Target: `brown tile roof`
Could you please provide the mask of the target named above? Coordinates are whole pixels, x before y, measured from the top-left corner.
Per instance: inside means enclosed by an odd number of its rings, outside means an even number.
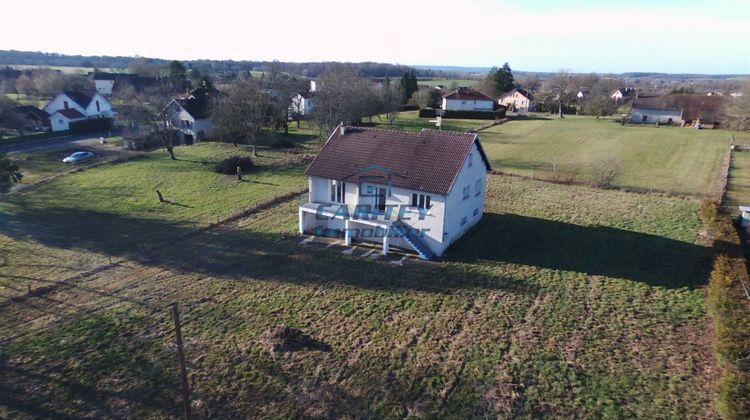
[[[446,99],[457,100],[472,100],[491,101],[495,102],[495,99],[485,94],[475,90],[471,89],[463,89],[461,88],[442,97]]]
[[[393,186],[445,195],[449,193],[475,141],[487,170],[492,170],[476,133],[464,133],[423,129],[418,133],[355,127],[344,127],[344,135],[338,127],[332,134],[323,148],[307,169],[306,175],[353,182],[371,182],[379,184],[386,184],[388,178]]]
[[[70,109],[64,109],[56,111],[55,113],[59,113],[69,119],[76,119],[85,118],[85,115],[81,114],[80,112],[73,108],[68,108]]]
[[[529,100],[534,100],[534,99],[533,95],[529,92],[523,89],[517,88],[515,88],[501,96],[501,99],[512,95],[517,92],[528,99]]]
[[[83,108],[86,109],[91,102],[93,98],[93,96],[83,92],[77,91],[64,91],[63,93]]]

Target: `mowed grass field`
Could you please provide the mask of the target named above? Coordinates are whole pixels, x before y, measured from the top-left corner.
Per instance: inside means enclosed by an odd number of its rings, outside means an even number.
[[[587,180],[593,167],[610,162],[616,163],[618,169],[613,184],[619,187],[670,192],[675,194],[710,195],[717,190],[722,166],[729,148],[731,134],[723,130],[697,130],[677,127],[623,126],[612,120],[570,116],[563,119],[543,116],[535,119],[511,121],[481,132],[480,137],[495,171],[544,178],[552,178],[553,163],[561,173],[579,172],[579,180]]]
[[[738,152],[736,151],[732,153],[732,164],[730,170],[727,193],[724,207],[733,214],[738,214],[739,211],[737,206],[743,206],[750,205],[750,152]]]
[[[705,283],[712,252],[701,243],[697,200],[567,186],[505,176],[490,176],[484,221],[452,247],[444,262],[405,261],[402,267],[377,259],[342,255],[339,249],[301,245],[296,233],[297,199],[242,220],[184,238],[193,223],[202,223],[305,183],[301,167],[294,158],[270,151],[257,162],[270,168],[250,177],[256,180],[245,184],[211,173],[206,163],[236,150],[222,144],[176,149],[180,161],[172,162],[159,151],[143,158],[70,175],[0,202],[0,288],[0,417],[178,417],[180,410],[178,373],[169,303],[180,302],[194,413],[200,417],[568,417],[715,418],[712,403],[713,360],[701,285]],[[294,352],[270,353],[264,334],[281,324],[300,328],[315,344]],[[159,188],[178,205],[157,204],[153,188]]]

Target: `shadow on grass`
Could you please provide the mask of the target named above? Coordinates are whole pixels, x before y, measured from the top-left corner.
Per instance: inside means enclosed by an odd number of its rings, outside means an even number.
[[[89,251],[131,259],[147,265],[164,267],[174,271],[232,278],[244,281],[250,279],[279,281],[304,284],[333,282],[361,288],[397,290],[407,289],[440,293],[451,293],[453,289],[474,288],[501,289],[512,293],[531,294],[536,292],[534,286],[522,282],[484,274],[465,266],[415,263],[400,267],[364,258],[344,256],[335,251],[299,245],[297,240],[285,239],[280,232],[261,232],[237,229],[214,229],[181,239],[176,239],[193,232],[192,223],[181,223],[129,217],[115,214],[67,208],[25,208],[20,214],[0,219],[0,232],[10,237],[32,239],[51,247]],[[1,302],[0,309],[7,303]]]
[[[174,401],[177,396],[177,364],[171,353],[165,350],[159,340],[144,340],[140,337],[145,320],[141,318],[119,320],[110,315],[93,314],[83,319],[63,323],[54,330],[23,337],[19,340],[5,345],[0,360],[0,405],[7,407],[13,413],[32,417],[65,418],[100,417],[112,418],[132,416],[138,413],[170,417],[178,414]],[[58,362],[50,368],[51,354]]]
[[[669,288],[696,287],[705,284],[711,266],[711,248],[658,236],[601,226],[584,226],[511,214],[485,214],[483,220],[469,233],[452,246],[450,253],[452,259],[463,262],[487,261],[518,264],[626,279]]]

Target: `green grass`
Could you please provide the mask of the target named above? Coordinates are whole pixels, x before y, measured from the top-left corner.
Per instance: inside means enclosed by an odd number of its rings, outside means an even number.
[[[723,161],[729,146],[730,135],[724,130],[697,130],[674,127],[659,127],[623,126],[609,119],[597,120],[593,118],[571,116],[561,120],[553,117],[541,117],[537,119],[511,121],[484,131],[479,135],[495,171],[545,178],[552,177],[553,162],[557,163],[557,169],[562,172],[581,171],[580,179],[585,179],[591,167],[613,159],[620,167],[614,182],[614,186],[649,190],[666,191],[678,194],[712,194],[716,189]]]
[[[726,198],[724,205],[732,214],[736,214],[740,210],[736,207],[742,205],[750,205],[750,152],[732,152],[732,165],[730,169],[730,173]]]
[[[434,122],[429,122],[435,118],[418,118],[418,111],[409,111],[399,113],[392,126],[384,116],[374,117],[372,121],[375,126],[379,128],[408,131],[419,131],[424,128],[431,129],[437,129]],[[475,129],[492,122],[487,120],[451,119],[442,118],[442,130],[463,132]]]
[[[482,81],[475,79],[418,79],[418,85],[426,85],[432,87],[439,85],[444,86],[449,89],[454,83],[461,87],[469,87],[478,85]]]
[[[194,411],[200,417],[480,417],[580,417],[715,418],[711,397],[712,362],[702,290],[711,252],[701,245],[698,201],[560,185],[503,176],[489,177],[486,214],[480,225],[452,247],[444,263],[407,262],[400,268],[383,261],[341,255],[338,249],[301,245],[295,236],[298,203],[293,200],[233,224],[177,241],[169,239],[190,231],[189,221],[204,221],[285,189],[283,179],[304,181],[298,168],[273,170],[261,180],[281,185],[239,184],[211,173],[201,162],[235,151],[222,145],[205,144],[176,151],[183,161],[171,162],[158,152],[141,160],[94,169],[66,177],[1,204],[0,337],[3,343],[0,412],[1,417],[65,417],[178,416],[178,375],[168,303],[180,302]],[[279,323],[297,327],[332,350],[271,354],[265,350],[262,335]],[[60,283],[63,277],[106,262],[110,256],[119,264],[76,280]],[[157,204],[152,190],[156,186],[190,208]],[[275,154],[258,160],[271,166]],[[26,297],[27,284],[35,291]]]

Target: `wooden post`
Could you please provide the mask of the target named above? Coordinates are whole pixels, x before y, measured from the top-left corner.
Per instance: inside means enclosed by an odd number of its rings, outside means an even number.
[[[185,360],[179,315],[178,304],[173,302],[172,307],[172,312],[174,320],[178,356],[180,368],[182,387],[182,394],[184,410],[184,416],[185,420],[191,420],[191,405],[190,401],[187,370],[185,364]]]

